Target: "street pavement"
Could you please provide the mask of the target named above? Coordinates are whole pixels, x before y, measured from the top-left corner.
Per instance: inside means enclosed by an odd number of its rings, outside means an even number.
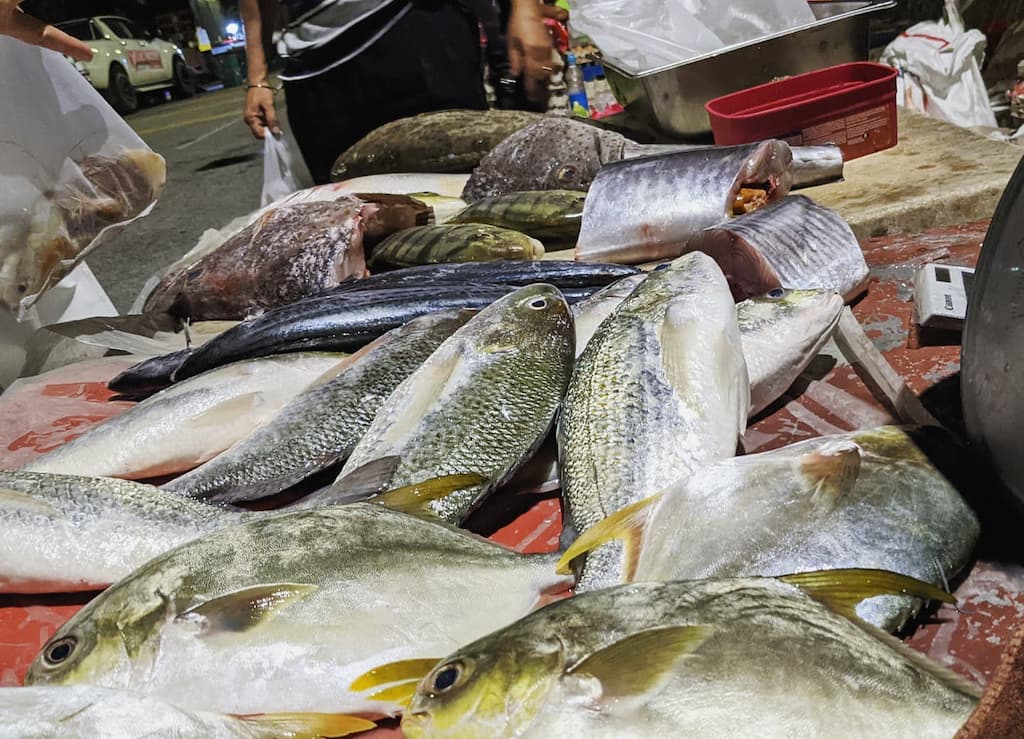
[[[245,89],[234,87],[178,101],[154,103],[127,117],[127,121],[149,146],[167,159],[167,182],[158,202],[151,213],[110,236],[86,260],[119,311],[126,313],[146,281],[154,272],[176,260],[193,247],[204,229],[221,227],[234,218],[259,208],[263,176],[263,144],[252,137],[241,118]],[[283,95],[277,95],[278,112],[286,127]]]

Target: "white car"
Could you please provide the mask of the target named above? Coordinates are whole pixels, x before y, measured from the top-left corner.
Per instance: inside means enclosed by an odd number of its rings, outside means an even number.
[[[75,62],[78,68],[108,99],[116,110],[123,114],[134,112],[138,106],[138,93],[172,87],[185,96],[193,95],[196,87],[196,74],[186,63],[182,52],[177,46],[161,39],[148,37],[131,20],[113,16],[99,16],[68,21],[57,24],[60,29],[90,45],[94,55],[91,62]]]

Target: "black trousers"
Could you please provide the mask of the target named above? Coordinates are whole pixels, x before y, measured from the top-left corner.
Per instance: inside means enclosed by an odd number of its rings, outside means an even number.
[[[392,120],[425,112],[454,108],[485,109],[486,100],[483,88],[480,37],[477,20],[459,4],[442,0],[414,0],[413,6],[388,32],[355,58],[315,77],[284,84],[289,124],[312,176],[317,185],[328,182],[330,169],[336,158],[350,146],[372,130]]]

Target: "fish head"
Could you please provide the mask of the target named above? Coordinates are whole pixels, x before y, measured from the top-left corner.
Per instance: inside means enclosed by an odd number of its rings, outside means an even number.
[[[476,334],[474,342],[479,347],[496,352],[514,349],[524,355],[538,356],[549,360],[554,356],[564,356],[567,350],[570,358],[574,349],[574,333],[571,312],[566,300],[558,289],[548,284],[536,283],[521,288],[495,302],[488,311],[480,314],[473,329]]]
[[[419,684],[402,722],[402,733],[411,739],[432,736],[461,737],[506,736],[512,721],[516,727],[527,726],[541,711],[547,697],[565,669],[565,657],[563,645],[558,638],[532,632],[519,634],[508,628],[468,646],[437,665]]]

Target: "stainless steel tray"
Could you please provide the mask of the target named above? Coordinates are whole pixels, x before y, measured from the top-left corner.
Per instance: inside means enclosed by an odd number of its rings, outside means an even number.
[[[817,21],[782,33],[735,45],[677,64],[660,67],[637,75],[618,69],[610,58],[602,61],[606,77],[617,98],[631,118],[670,138],[684,138],[704,135],[711,130],[704,104],[715,97],[768,82],[778,77],[803,73],[842,63],[867,60],[868,54],[868,14],[895,7],[895,0],[870,0],[862,2],[810,2]]]

